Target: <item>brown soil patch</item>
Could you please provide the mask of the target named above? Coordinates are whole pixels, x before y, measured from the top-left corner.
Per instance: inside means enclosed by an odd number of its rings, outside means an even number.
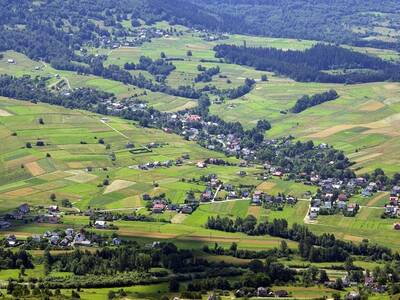
[[[394,83],[390,83],[392,84],[385,84],[384,87],[385,89],[390,90],[395,90],[399,88],[399,85]]]
[[[80,162],[71,162],[67,164],[69,168],[75,169],[79,169],[84,168],[84,165]]]
[[[25,164],[25,168],[33,175],[31,176],[38,176],[43,174],[46,173],[40,165],[36,162],[33,162]]]
[[[367,161],[373,159],[382,155],[384,154],[382,153],[373,153],[371,154],[367,154],[369,155],[362,156],[355,158],[354,159],[355,162],[359,163]]]
[[[16,159],[6,162],[6,167],[8,168],[12,168],[19,167],[22,165],[24,165],[38,160],[38,158],[34,156],[30,155],[24,157]]]
[[[260,184],[257,188],[257,190],[265,191],[269,191],[270,190],[274,187],[275,187],[276,184],[273,182],[264,182]]]
[[[331,127],[316,133],[307,136],[310,138],[326,138],[332,135],[345,130],[351,129],[358,126],[359,125],[342,124],[344,125],[339,125]]]
[[[373,129],[366,131],[362,134],[379,134],[386,135],[392,137],[396,137],[400,136],[400,132],[391,127],[384,127],[386,128]]]
[[[248,215],[252,215],[257,218],[259,217],[261,210],[261,206],[257,206],[251,205],[248,207],[248,211],[247,213]]]
[[[373,206],[382,199],[388,196],[389,194],[390,193],[385,192],[383,193],[382,193],[376,196],[370,200],[367,204],[367,206]]]
[[[358,127],[362,127],[370,130],[368,130],[363,132],[362,134],[366,134],[377,133],[383,134],[391,136],[399,136],[400,120],[400,113],[396,113],[380,120],[374,122],[363,124],[349,124],[337,125],[315,133],[309,135],[306,137],[313,138],[326,138],[332,135],[342,131]]]
[[[382,103],[377,101],[374,101],[370,102],[363,104],[360,108],[361,111],[365,111],[369,112],[376,111],[384,107],[385,105]]]
[[[191,49],[200,50],[208,50],[209,48],[209,47],[205,45],[191,44],[187,44],[186,47]]]
[[[179,224],[183,223],[183,221],[189,216],[186,214],[178,213],[180,214],[176,214],[171,220],[171,223],[175,224]]]
[[[84,173],[80,173],[73,176],[66,178],[68,180],[78,183],[84,183],[89,182],[93,180],[97,179],[97,176],[95,175]]]
[[[179,235],[175,234],[159,233],[155,232],[137,231],[135,231],[127,229],[120,229],[119,231],[118,229],[118,234],[122,236],[144,237],[147,238],[165,239],[169,239],[177,237]]]
[[[104,194],[106,194],[121,190],[129,187],[135,184],[135,182],[123,180],[115,180],[108,186],[106,188],[104,192]]]
[[[355,242],[363,242],[361,241],[365,238],[351,235],[344,235],[343,239]]]
[[[13,197],[20,197],[27,196],[33,194],[37,191],[32,188],[28,187],[26,188],[24,188],[12,191],[5,193],[5,195]]]
[[[4,117],[11,116],[13,115],[9,112],[5,110],[1,109],[0,110],[0,117]]]
[[[62,179],[69,176],[70,175],[65,172],[61,171],[54,171],[56,172],[49,173],[40,177],[41,179],[51,181],[51,180],[55,180]]]

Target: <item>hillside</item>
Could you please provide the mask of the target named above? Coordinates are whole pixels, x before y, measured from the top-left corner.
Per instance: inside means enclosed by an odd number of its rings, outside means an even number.
[[[397,31],[399,4],[391,0],[377,1],[243,0],[202,0],[198,1],[126,0],[76,1],[72,0],[0,1],[0,93],[0,236],[0,295],[5,299],[144,299],[153,300],[184,299],[219,300],[273,297],[289,299],[348,298],[353,294],[358,299],[396,299],[400,294],[400,244],[398,238],[400,227],[400,56]]]

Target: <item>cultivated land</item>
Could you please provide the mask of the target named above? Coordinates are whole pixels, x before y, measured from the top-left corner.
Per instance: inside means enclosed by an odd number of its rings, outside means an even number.
[[[368,172],[378,167],[382,168],[389,174],[394,173],[398,165],[396,154],[400,146],[399,132],[400,92],[400,84],[388,82],[352,85],[345,85],[310,83],[300,83],[267,72],[269,82],[257,82],[254,89],[247,95],[237,100],[227,101],[221,105],[214,104],[210,111],[229,121],[239,121],[248,128],[253,127],[259,119],[266,119],[272,122],[274,128],[266,134],[270,137],[276,137],[289,133],[303,140],[313,139],[318,142],[325,142],[345,151],[356,163],[355,167],[358,173]],[[167,78],[167,83],[172,86],[192,85],[194,77],[199,73],[196,67],[200,64],[206,67],[220,66],[222,78],[217,75],[213,77],[212,84],[219,88],[233,88],[241,85],[246,77],[258,79],[265,73],[246,67],[228,64],[201,62],[202,59],[216,61],[212,48],[219,43],[243,44],[245,40],[247,45],[299,50],[308,48],[317,42],[301,40],[253,37],[237,35],[230,36],[226,39],[210,42],[204,40],[196,33],[189,31],[178,38],[174,37],[154,39],[151,43],[146,43],[139,47],[123,47],[107,51],[108,57],[106,64],[114,64],[122,66],[127,62],[137,62],[142,54],[154,59],[159,58],[161,50],[169,57],[184,59],[184,61],[172,61],[177,68]],[[117,82],[93,76],[82,76],[72,72],[55,70],[47,65],[29,60],[24,55],[13,52],[6,52],[4,59],[0,61],[0,72],[20,76],[24,74],[45,76],[52,75],[53,85],[60,80],[67,79],[71,87],[87,86],[115,93],[119,98],[134,96],[146,101],[157,109],[164,111],[175,111],[194,107],[197,103],[192,100],[144,90]],[[334,88],[341,95],[338,100],[308,109],[299,114],[282,114],[281,112],[290,109],[299,97],[325,91]],[[380,56],[374,49],[358,48],[354,50]],[[134,74],[142,73],[149,78],[153,77],[144,71],[130,71]],[[7,64],[8,57],[14,59],[16,64]],[[199,88],[207,84],[199,82],[194,85]],[[186,56],[188,50],[192,51],[193,57]],[[159,23],[159,28],[165,28],[166,23]],[[178,30],[188,30],[179,25]],[[105,51],[89,49],[101,53]],[[59,79],[55,78],[56,73],[60,75]],[[232,83],[227,83],[228,78]]]
[[[1,171],[0,201],[3,212],[23,202],[34,204],[50,204],[49,195],[54,192],[59,200],[68,197],[79,209],[85,209],[89,206],[104,209],[134,208],[145,206],[139,195],[147,192],[153,195],[164,192],[174,203],[182,203],[186,191],[192,189],[198,193],[204,188],[181,182],[181,178],[197,177],[202,174],[217,173],[221,179],[236,183],[249,181],[267,192],[289,191],[300,196],[307,188],[281,181],[263,183],[253,179],[242,179],[235,174],[239,169],[234,167],[224,168],[212,167],[206,170],[199,170],[194,167],[194,162],[210,157],[221,157],[218,153],[210,152],[190,142],[185,142],[179,137],[141,128],[114,117],[107,125],[100,122],[100,116],[84,112],[67,110],[53,106],[31,104],[3,98],[0,103],[1,115],[1,136],[7,142],[1,144]],[[345,151],[356,164],[355,169],[360,173],[380,167],[393,174],[399,166],[397,154],[400,146],[399,130],[400,110],[400,85],[396,83],[378,83],[354,85],[343,85],[308,83],[299,83],[268,72],[268,82],[258,81],[254,89],[242,98],[212,105],[211,111],[229,121],[239,121],[250,129],[260,118],[272,121],[273,129],[267,133],[268,137],[276,137],[290,133],[297,138],[329,143]],[[265,73],[247,67],[221,63],[200,62],[201,59],[215,60],[212,48],[219,43],[242,44],[245,39],[247,45],[301,50],[312,46],[316,42],[299,40],[253,37],[234,35],[225,40],[210,42],[201,39],[198,33],[187,31],[181,37],[159,38],[135,48],[124,47],[112,50],[88,49],[93,52],[109,54],[106,63],[122,65],[127,62],[137,62],[141,54],[157,59],[160,55],[160,48],[168,56],[185,60],[173,62],[177,69],[166,78],[169,85],[193,84],[193,78],[198,74],[197,65],[201,64],[207,67],[218,65],[224,78],[214,75],[212,83],[221,88],[238,87],[246,77],[258,79]],[[73,72],[55,70],[43,63],[33,61],[21,54],[10,51],[4,53],[4,59],[0,61],[0,72],[20,76],[24,74],[45,76],[52,75],[52,84],[65,79],[73,87],[92,87],[115,93],[118,98],[136,95],[157,109],[171,111],[194,107],[196,101],[147,91],[131,86],[93,76],[78,75]],[[335,224],[335,232],[341,237],[366,236],[388,245],[398,247],[395,241],[396,235],[391,229],[392,222],[380,220],[378,211],[366,208],[369,223],[353,218],[344,218],[343,226]],[[336,89],[340,96],[338,100],[311,108],[297,115],[280,113],[291,108],[299,97],[325,91],[332,88]],[[128,167],[148,162],[174,159],[187,152],[192,158],[183,166],[141,172]],[[169,143],[164,147],[155,149],[150,153],[132,154],[124,147],[129,140],[139,147],[152,142]],[[208,215],[202,208],[193,215],[178,222],[179,228],[183,225],[203,225]],[[320,219],[317,225],[308,225],[318,232],[332,231],[329,217]],[[284,216],[288,212],[265,212],[252,210],[245,207],[241,214],[252,213],[266,218],[269,214],[274,217]],[[301,211],[297,217],[289,212],[289,222],[302,222],[305,203],[299,203],[295,210]],[[34,144],[37,139],[43,139],[47,145],[30,149],[24,148],[26,141]],[[111,185],[106,188],[96,187],[108,174]],[[104,138],[110,149],[98,143],[99,138]],[[46,122],[40,126],[36,120],[41,117]],[[88,167],[95,168],[89,175],[84,169]],[[111,161],[110,155],[114,151],[117,161]],[[8,64],[6,59],[15,59],[15,64]],[[193,57],[187,57],[187,50],[192,50]],[[143,73],[147,78],[152,76],[143,71],[131,71]],[[153,188],[153,181],[159,182],[159,187]],[[165,28],[167,23],[159,23],[159,28]],[[196,87],[202,87],[206,83],[196,83]],[[180,30],[188,30],[183,27],[176,27]]]
[[[34,205],[49,205],[54,203],[49,197],[53,192],[57,197],[55,203],[59,204],[65,198],[69,199],[75,207],[85,211],[88,207],[132,213],[135,208],[146,214],[145,203],[141,198],[142,194],[158,195],[164,192],[173,203],[183,203],[187,190],[192,190],[199,195],[206,186],[198,183],[181,182],[181,178],[190,179],[209,174],[216,174],[224,182],[234,184],[250,184],[267,193],[276,194],[282,192],[303,198],[306,191],[314,192],[316,188],[278,179],[259,181],[255,175],[261,171],[257,167],[243,168],[236,167],[210,166],[206,169],[197,169],[195,162],[211,157],[223,157],[219,153],[208,151],[193,143],[184,141],[180,137],[155,130],[140,128],[133,124],[114,117],[106,124],[100,122],[100,116],[81,111],[74,111],[52,106],[1,98],[0,105],[14,115],[1,118],[0,131],[5,142],[1,146],[1,168],[0,205],[2,212],[6,212],[23,203]],[[160,222],[150,223],[119,221],[115,223],[121,236],[172,240],[181,245],[196,247],[217,242],[224,246],[236,241],[241,248],[262,249],[278,246],[280,239],[267,237],[249,237],[242,234],[228,234],[205,229],[204,224],[209,216],[225,215],[231,217],[253,215],[262,220],[278,218],[286,218],[290,224],[302,223],[308,209],[308,201],[300,201],[293,207],[287,207],[282,211],[273,211],[258,207],[250,206],[248,200],[206,204],[200,206],[192,215],[175,218],[175,213],[167,213],[157,217]],[[381,210],[374,207],[382,204],[379,199],[366,200],[362,198],[354,200],[365,206],[355,218],[349,218],[337,216],[319,218],[317,223],[308,225],[315,233],[333,232],[340,238],[358,242],[367,237],[373,241],[398,249],[397,234],[392,228],[393,221],[380,219]],[[88,224],[87,217],[65,217],[62,225],[20,225],[12,230],[19,236],[25,236],[31,233],[41,233],[53,227],[77,227]],[[148,162],[173,160],[189,152],[191,158],[180,167],[162,168],[145,171],[128,167]],[[149,153],[132,154],[124,147],[129,140],[138,147],[154,142],[168,144]],[[45,141],[46,146],[40,148],[34,144],[39,139]],[[98,187],[108,175],[110,186]],[[243,178],[236,174],[241,170],[245,170],[249,175]],[[110,152],[115,152],[116,162],[110,159]],[[171,224],[161,221],[170,219],[179,220]],[[29,141],[33,146],[30,150],[24,146]],[[40,117],[44,119],[44,125],[37,124]],[[97,143],[100,138],[105,139],[105,145]],[[111,144],[110,150],[106,150],[106,144]],[[86,167],[94,168],[88,173]],[[294,248],[296,243],[288,242]],[[154,182],[158,183],[157,187],[152,186]]]
[[[122,221],[112,222],[119,228],[115,231],[120,236],[146,244],[155,241],[171,241],[181,248],[200,249],[205,245],[212,247],[216,243],[227,248],[235,241],[240,249],[261,250],[271,249],[280,245],[281,239],[268,236],[250,236],[240,233],[229,233],[205,229],[204,224],[210,216],[244,217],[254,214],[260,221],[286,218],[290,225],[296,223],[303,224],[309,205],[307,192],[315,193],[317,188],[275,178],[264,180],[257,179],[261,166],[240,167],[212,166],[202,170],[196,167],[197,162],[212,157],[238,162],[235,158],[227,158],[222,154],[207,150],[178,136],[151,129],[143,128],[132,122],[112,117],[106,122],[101,122],[102,116],[92,113],[4,98],[0,99],[0,212],[5,214],[24,202],[33,206],[59,204],[69,198],[75,210],[97,209],[122,213],[138,212],[149,216],[142,195],[146,193],[153,196],[165,193],[172,203],[183,204],[187,191],[193,191],[197,198],[205,188],[206,184],[187,182],[193,178],[197,179],[202,175],[216,174],[222,181],[233,185],[246,184],[256,186],[258,190],[271,194],[286,193],[301,199],[295,206],[287,206],[281,211],[250,205],[250,200],[227,201],[203,204],[190,216],[169,212],[155,216],[156,222]],[[212,83],[219,88],[231,88],[240,86],[246,77],[258,79],[254,89],[244,97],[211,106],[211,112],[229,121],[239,121],[247,128],[252,128],[259,119],[268,119],[273,127],[266,135],[271,138],[290,134],[300,139],[328,143],[345,151],[355,163],[354,167],[359,174],[380,167],[390,174],[398,171],[400,143],[400,84],[387,82],[355,85],[344,85],[301,83],[270,73],[267,82],[258,81],[264,73],[247,67],[215,62],[201,62],[200,59],[215,60],[212,48],[219,43],[242,44],[246,39],[247,45],[301,50],[313,46],[314,41],[252,37],[234,35],[225,40],[209,42],[203,40],[194,32],[185,32],[181,38],[160,38],[136,48],[121,48],[105,52],[109,55],[107,63],[123,66],[126,62],[137,62],[142,54],[157,59],[162,49],[168,57],[181,58],[185,61],[173,61],[176,68],[166,79],[170,86],[192,85],[200,64],[207,67],[220,66],[222,77],[214,76]],[[19,53],[8,51],[0,62],[0,72],[14,75],[51,76],[50,85],[55,85],[64,79],[69,87],[92,87],[114,93],[118,98],[135,97],[145,101],[158,110],[172,112],[196,106],[196,101],[141,89],[103,78],[56,70],[43,63],[33,61]],[[317,222],[306,225],[315,233],[334,233],[338,238],[358,243],[365,238],[399,251],[398,232],[393,230],[393,220],[380,218],[388,194],[379,193],[371,197],[350,199],[362,206],[360,212],[352,218],[339,215],[319,217]],[[89,224],[89,218],[85,216],[64,215],[61,224],[18,224],[2,234],[13,233],[21,239],[53,229],[80,228]],[[341,95],[338,100],[311,108],[299,114],[281,113],[291,108],[299,97],[326,91],[333,88]],[[127,291],[134,293],[136,297],[157,299],[168,290],[168,284],[128,287]],[[322,287],[279,287],[290,291],[294,297],[309,298],[331,295],[333,291]],[[148,170],[139,170],[136,166],[149,162],[174,160],[185,154],[191,155],[182,165]],[[86,289],[80,293],[82,299],[104,299],[110,289]],[[357,50],[390,59],[399,54],[380,50],[361,48]],[[0,271],[0,280],[18,276],[18,271]],[[149,143],[158,143],[164,146],[148,151],[142,151]],[[28,271],[28,275],[42,276],[41,266]],[[296,267],[306,262],[295,259],[284,263]],[[373,268],[376,263],[355,261],[356,265]],[[137,152],[131,152],[126,147],[128,142],[134,143]],[[330,277],[341,277],[343,272],[330,270]],[[232,257],[206,257],[232,262]],[[297,242],[287,241],[289,248],[297,248]],[[237,176],[240,170],[246,170],[247,177]],[[97,232],[111,234],[114,230],[94,230]],[[333,263],[313,265],[330,268]],[[38,140],[45,142],[45,146],[35,146]],[[195,83],[196,88],[204,87],[205,83]],[[193,51],[193,57],[187,57],[187,50]],[[8,64],[7,59],[14,59],[16,64]],[[107,177],[110,184],[106,186],[102,184]],[[151,78],[151,74],[141,71],[146,77]],[[245,262],[236,258],[235,263],[240,264]],[[55,193],[56,199],[52,201],[50,195]],[[51,274],[63,277],[71,274]],[[38,119],[43,118],[44,124],[39,124]],[[25,147],[28,142],[32,144],[32,148]],[[103,49],[90,49],[100,53]],[[70,289],[61,292],[70,294]],[[168,26],[162,22],[159,27]],[[104,145],[98,142],[104,138]]]

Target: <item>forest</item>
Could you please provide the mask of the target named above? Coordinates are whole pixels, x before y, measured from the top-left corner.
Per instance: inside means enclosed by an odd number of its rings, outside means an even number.
[[[137,25],[137,19],[143,19],[149,26],[157,21],[165,20],[173,24],[180,24],[215,31],[307,39],[352,44],[359,46],[371,46],[388,49],[398,49],[400,43],[375,39],[364,40],[365,35],[348,30],[352,26],[369,26],[374,22],[395,22],[399,19],[398,14],[370,14],[371,11],[388,12],[399,11],[400,5],[397,1],[389,0],[378,2],[371,0],[366,1],[356,0],[346,1],[342,0],[333,2],[325,0],[317,2],[308,0],[250,1],[252,2],[232,1],[203,0],[199,2],[178,0],[169,1],[155,0],[102,0],[94,2],[66,0],[42,1],[39,6],[28,0],[15,1],[1,0],[0,25],[0,51],[11,49],[25,54],[32,59],[41,59],[47,62],[57,59],[75,60],[77,54],[73,52],[87,43],[97,47],[103,37],[110,37],[110,32],[105,28],[100,27],[96,22],[100,21],[109,26],[113,26],[115,36],[128,36],[127,29],[121,25],[120,21],[127,20]],[[364,14],[363,18],[351,18],[360,14]],[[327,20],[326,10],[330,12]]]
[[[268,48],[227,45],[219,45],[214,48],[217,58],[223,58],[226,62],[254,67],[258,70],[275,72],[279,74],[287,76],[297,81],[302,82],[341,83],[348,83],[346,84],[386,81],[400,81],[399,65],[374,57],[337,46],[322,44],[318,44],[313,47],[304,51],[296,51],[292,50],[286,51],[274,48]],[[328,71],[344,70],[342,72],[328,72]]]

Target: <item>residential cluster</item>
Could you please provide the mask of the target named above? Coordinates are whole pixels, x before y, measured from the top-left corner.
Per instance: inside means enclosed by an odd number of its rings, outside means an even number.
[[[314,185],[318,185],[319,189],[316,195],[312,197],[310,204],[309,215],[309,220],[316,220],[319,215],[331,215],[341,213],[346,216],[355,216],[360,208],[359,204],[350,202],[349,200],[351,196],[355,195],[359,189],[365,190],[367,182],[363,177],[347,180],[339,180],[332,178],[320,180],[318,176],[313,176],[310,180]]]
[[[112,35],[103,35],[93,42],[97,47],[102,48],[114,49],[118,48],[122,46],[127,47],[137,47],[141,45],[146,42],[151,42],[152,39],[159,38],[167,38],[177,33],[172,30],[164,30],[159,28],[151,27],[140,27],[122,31],[120,31],[124,33],[120,36]]]
[[[48,245],[54,248],[58,248],[81,247],[79,246],[88,247],[93,246],[98,244],[100,240],[97,234],[87,233],[83,230],[77,231],[71,228],[68,228],[64,230],[50,231],[46,231],[43,235],[35,234],[29,237],[25,240],[20,240],[13,234],[9,235],[5,238],[6,246],[10,247],[14,247],[18,246],[25,245],[32,248],[43,248],[48,246]],[[115,237],[111,239],[111,245],[120,245],[121,241],[119,238]]]

